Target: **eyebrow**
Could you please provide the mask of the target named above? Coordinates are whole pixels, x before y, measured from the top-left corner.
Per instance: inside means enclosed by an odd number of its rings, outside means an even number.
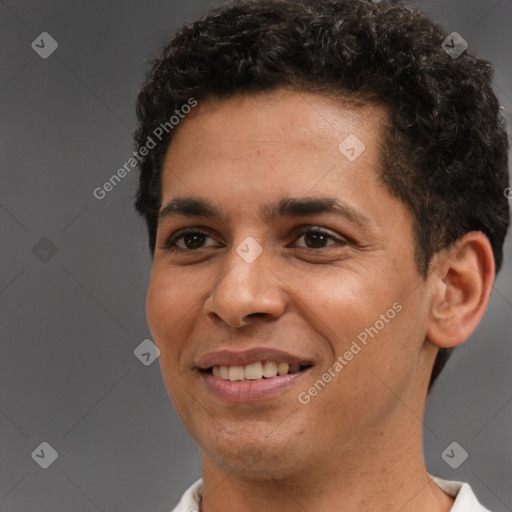
[[[265,204],[260,209],[260,213],[271,221],[277,218],[309,216],[320,214],[333,214],[341,216],[362,227],[366,227],[370,224],[370,220],[360,212],[336,198],[325,197],[319,198],[308,197],[298,198],[283,197],[276,201]],[[158,221],[172,217],[203,218],[222,220],[221,212],[211,201],[201,198],[182,196],[171,199],[160,211]]]

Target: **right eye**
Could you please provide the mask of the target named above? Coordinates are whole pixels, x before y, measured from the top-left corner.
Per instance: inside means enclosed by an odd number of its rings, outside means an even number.
[[[204,248],[203,245],[205,238],[211,238],[209,234],[196,228],[185,228],[171,235],[162,248],[163,249],[169,251],[177,251],[193,252]]]

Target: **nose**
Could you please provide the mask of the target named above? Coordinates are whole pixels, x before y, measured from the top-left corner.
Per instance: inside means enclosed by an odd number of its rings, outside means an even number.
[[[246,261],[233,249],[226,258],[226,263],[222,268],[222,272],[204,306],[205,314],[215,323],[223,323],[236,328],[241,328],[250,323],[251,319],[261,317],[271,319],[277,319],[283,314],[286,308],[286,299],[282,283],[272,265],[271,258],[265,250],[257,259],[251,262]]]

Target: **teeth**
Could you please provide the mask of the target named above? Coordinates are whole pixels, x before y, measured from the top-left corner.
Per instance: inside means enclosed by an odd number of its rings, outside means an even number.
[[[263,375],[265,378],[269,378],[274,377],[277,375],[277,365],[275,362],[271,361],[266,361],[263,365]]]
[[[287,363],[279,363],[277,370],[279,375],[286,375],[288,372],[289,368],[289,364]]]
[[[222,366],[218,367],[219,369],[219,377],[224,380],[229,380],[229,367],[225,366]],[[214,367],[213,367],[214,369],[216,368]]]
[[[277,363],[273,361],[267,361],[263,362],[258,362],[249,364],[245,366],[213,366],[212,371],[213,375],[224,380],[234,381],[255,380],[260,380],[263,378],[270,378],[285,375],[292,372],[296,372],[300,370],[300,365],[296,364],[281,363]]]
[[[244,366],[230,366],[229,368],[229,372],[228,376],[230,381],[239,381],[244,380]]]
[[[245,379],[248,380],[257,380],[261,379],[263,375],[263,371],[261,362],[256,362],[258,363],[253,363],[245,366]]]

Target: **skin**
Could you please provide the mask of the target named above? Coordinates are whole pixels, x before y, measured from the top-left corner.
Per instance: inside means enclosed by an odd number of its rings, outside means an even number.
[[[436,255],[427,279],[422,279],[415,264],[411,214],[403,203],[390,195],[378,177],[379,153],[387,112],[375,104],[357,108],[320,94],[281,90],[260,95],[239,95],[229,100],[202,102],[177,128],[163,164],[162,205],[179,195],[209,199],[221,210],[222,220],[175,217],[161,218],[147,299],[147,317],[152,335],[161,352],[160,364],[167,391],[183,423],[200,447],[203,470],[203,512],[320,510],[329,511],[395,510],[420,512],[449,511],[454,501],[438,488],[425,469],[422,450],[422,423],[428,383],[438,346],[456,346],[469,337],[485,311],[494,278],[493,256],[488,239],[480,233],[468,233],[458,243]],[[270,399],[239,404],[224,402],[209,391],[195,365],[198,358],[212,351],[228,348],[239,350],[256,346],[274,347],[313,360],[313,367],[291,388]],[[336,197],[367,217],[364,227],[331,213],[268,220],[260,214],[260,205],[280,197]],[[396,302],[403,307],[353,359],[306,405],[299,402],[297,394],[310,388],[365,329],[372,326]],[[197,227],[206,233],[195,246],[181,237],[174,252],[163,249],[170,236],[185,227]],[[350,134],[355,134],[367,147],[355,161],[349,161],[337,147]],[[248,264],[236,252],[237,247],[250,235],[264,250],[254,262]],[[297,234],[298,227],[316,225],[334,239]]]

